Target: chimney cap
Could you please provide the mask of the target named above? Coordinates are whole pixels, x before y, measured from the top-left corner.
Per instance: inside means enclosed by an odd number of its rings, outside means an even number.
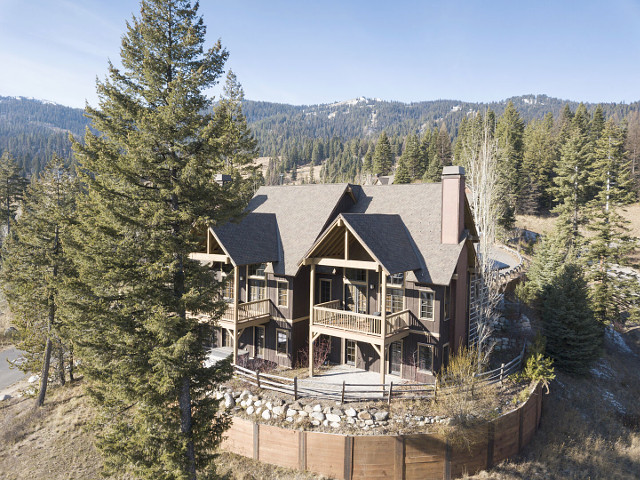
[[[444,166],[442,176],[455,175],[465,175],[465,171],[464,167],[460,166]]]

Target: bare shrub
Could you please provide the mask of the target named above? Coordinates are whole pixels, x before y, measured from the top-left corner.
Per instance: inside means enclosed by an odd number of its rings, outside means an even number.
[[[331,352],[331,340],[326,337],[322,336],[314,342],[313,357],[313,364],[314,370],[318,369],[326,364]],[[298,361],[297,368],[308,367],[309,363],[308,348],[308,343],[298,351]]]

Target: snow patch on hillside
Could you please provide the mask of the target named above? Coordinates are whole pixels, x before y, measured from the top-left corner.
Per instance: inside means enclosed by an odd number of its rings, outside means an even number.
[[[357,98],[343,101],[334,103],[332,104],[328,104],[327,107],[334,108],[340,107],[343,106],[354,106],[358,104],[359,103],[366,103],[366,100],[367,101],[365,97],[359,97]]]
[[[605,340],[611,345],[622,353],[629,354],[633,354],[632,350],[629,347],[620,333],[616,331],[611,327],[607,327],[605,331]]]

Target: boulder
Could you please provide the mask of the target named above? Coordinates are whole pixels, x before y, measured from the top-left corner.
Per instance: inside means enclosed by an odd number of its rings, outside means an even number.
[[[308,413],[312,413],[314,410],[313,406],[309,405],[306,405],[303,410]]]
[[[301,417],[308,417],[310,414],[304,410],[300,410],[298,413],[298,416]]]
[[[311,418],[312,418],[321,422],[325,420],[325,414],[324,414],[321,412],[313,411],[315,412],[311,413]]]
[[[272,411],[275,416],[279,416],[283,415],[284,411],[284,407],[280,406],[274,406],[272,410]]]
[[[338,423],[341,421],[341,417],[338,415],[330,413],[328,413],[327,415],[326,413],[326,418],[329,422],[334,423]]]
[[[286,415],[288,417],[293,417],[298,413],[297,410],[296,410],[289,408],[288,410],[287,408]]]
[[[303,410],[303,406],[301,405],[299,401],[295,401],[290,407],[291,409],[298,410]]]
[[[34,383],[38,381],[39,377],[37,375],[33,375],[28,378],[28,383]]]
[[[12,398],[11,395],[5,394],[1,395],[0,396],[0,402],[3,401],[8,400]]]
[[[249,406],[246,410],[246,412],[248,415],[252,415],[253,414],[255,410],[253,406]]]
[[[387,420],[389,416],[389,412],[384,411],[380,411],[375,413],[375,420],[379,422]]]
[[[329,424],[331,425],[330,426],[337,429],[337,428],[341,428],[339,427],[341,426],[339,422],[333,422]]]
[[[233,395],[228,392],[224,394],[224,400],[225,408],[229,409],[235,407],[236,403],[234,398]]]
[[[368,411],[362,411],[358,413],[358,418],[361,420],[369,420],[373,417],[371,415]]]
[[[322,412],[323,409],[321,405],[320,404],[316,404],[312,409],[313,412]]]
[[[353,408],[350,408],[346,410],[345,413],[348,417],[354,417],[357,415],[357,411]]]
[[[269,409],[265,409],[262,413],[262,418],[266,420],[270,420],[271,418],[271,413]]]

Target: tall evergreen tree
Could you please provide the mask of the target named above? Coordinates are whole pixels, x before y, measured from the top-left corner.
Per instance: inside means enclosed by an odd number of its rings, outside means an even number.
[[[511,100],[497,123],[495,135],[498,142],[499,155],[500,191],[501,205],[499,211],[498,223],[505,229],[511,229],[515,220],[515,214],[520,195],[520,178],[524,146],[523,140],[524,132],[524,123]]]
[[[422,153],[417,135],[409,135],[406,143],[406,147],[401,158],[410,180],[413,179],[420,179],[424,173],[422,167]],[[398,170],[400,170],[400,160],[398,166]],[[395,175],[399,175],[397,171]]]
[[[389,139],[386,133],[383,130],[376,144],[373,156],[373,173],[380,175],[387,175],[390,173],[394,158]]]
[[[624,157],[624,132],[610,119],[604,127],[596,143],[592,175],[590,180],[597,193],[589,205],[589,221],[587,228],[593,232],[586,249],[585,258],[590,265],[589,274],[594,311],[600,322],[611,322],[619,325],[623,323],[640,289],[621,278],[612,271],[612,267],[627,264],[630,252],[635,248],[636,241],[630,237],[627,223],[618,212],[620,207],[635,200],[635,194],[632,190],[628,163]]]
[[[404,184],[411,183],[411,176],[405,162],[405,159],[402,155],[398,161],[398,165],[395,174],[394,182],[392,183],[399,184]]]
[[[549,113],[540,121],[534,120],[525,127],[524,136],[524,151],[522,167],[522,171],[530,180],[529,190],[523,188],[521,194],[521,203],[528,199],[536,203],[538,208],[549,210],[552,206],[553,197],[551,190],[553,183],[553,170],[557,162],[557,152],[556,139],[553,131],[554,127],[553,116]],[[527,211],[523,208],[523,213],[532,213]]]
[[[12,155],[8,152],[4,152],[0,158],[0,196],[2,203],[1,211],[2,211],[1,217],[2,221],[6,226],[6,233],[9,237],[12,222],[14,221],[19,204],[22,199],[24,190],[26,186],[26,179],[20,175],[20,168]]]
[[[549,285],[542,292],[542,304],[543,332],[547,339],[546,352],[554,360],[556,367],[573,374],[583,374],[587,372],[592,362],[599,357],[602,343],[604,330],[602,325],[594,316],[589,304],[587,283],[582,270],[578,264],[570,262],[561,266],[559,270]]]
[[[43,406],[46,394],[53,347],[60,352],[67,343],[63,323],[65,316],[61,301],[65,280],[75,274],[65,247],[69,229],[74,220],[77,184],[58,157],[54,157],[40,176],[27,190],[20,217],[3,248],[2,263],[2,286],[19,333],[17,346],[25,352],[26,362],[19,366],[23,371],[40,371],[40,386],[35,406]],[[57,357],[59,373],[64,383],[64,358],[60,353]]]
[[[73,254],[79,273],[69,304],[74,308],[73,326],[84,372],[90,383],[90,393],[100,407],[102,427],[96,436],[108,470],[125,470],[146,479],[193,479],[214,474],[213,451],[229,421],[218,413],[219,401],[207,393],[231,374],[227,361],[205,368],[205,339],[210,336],[210,326],[200,324],[194,315],[201,313],[217,318],[224,308],[218,297],[219,287],[209,269],[188,256],[199,248],[199,232],[239,214],[246,200],[247,181],[234,174],[233,181],[220,186],[214,176],[240,164],[243,156],[227,155],[238,150],[234,144],[221,146],[221,138],[240,138],[227,130],[243,119],[220,121],[220,109],[211,113],[212,100],[203,93],[219,81],[228,53],[218,44],[204,49],[206,29],[195,5],[183,0],[142,0],[140,14],[128,23],[121,50],[122,70],[110,64],[108,78],[98,84],[99,107],[86,109],[94,129],[86,131],[84,143],[73,143],[87,193],[79,204],[79,226],[73,231]]]

